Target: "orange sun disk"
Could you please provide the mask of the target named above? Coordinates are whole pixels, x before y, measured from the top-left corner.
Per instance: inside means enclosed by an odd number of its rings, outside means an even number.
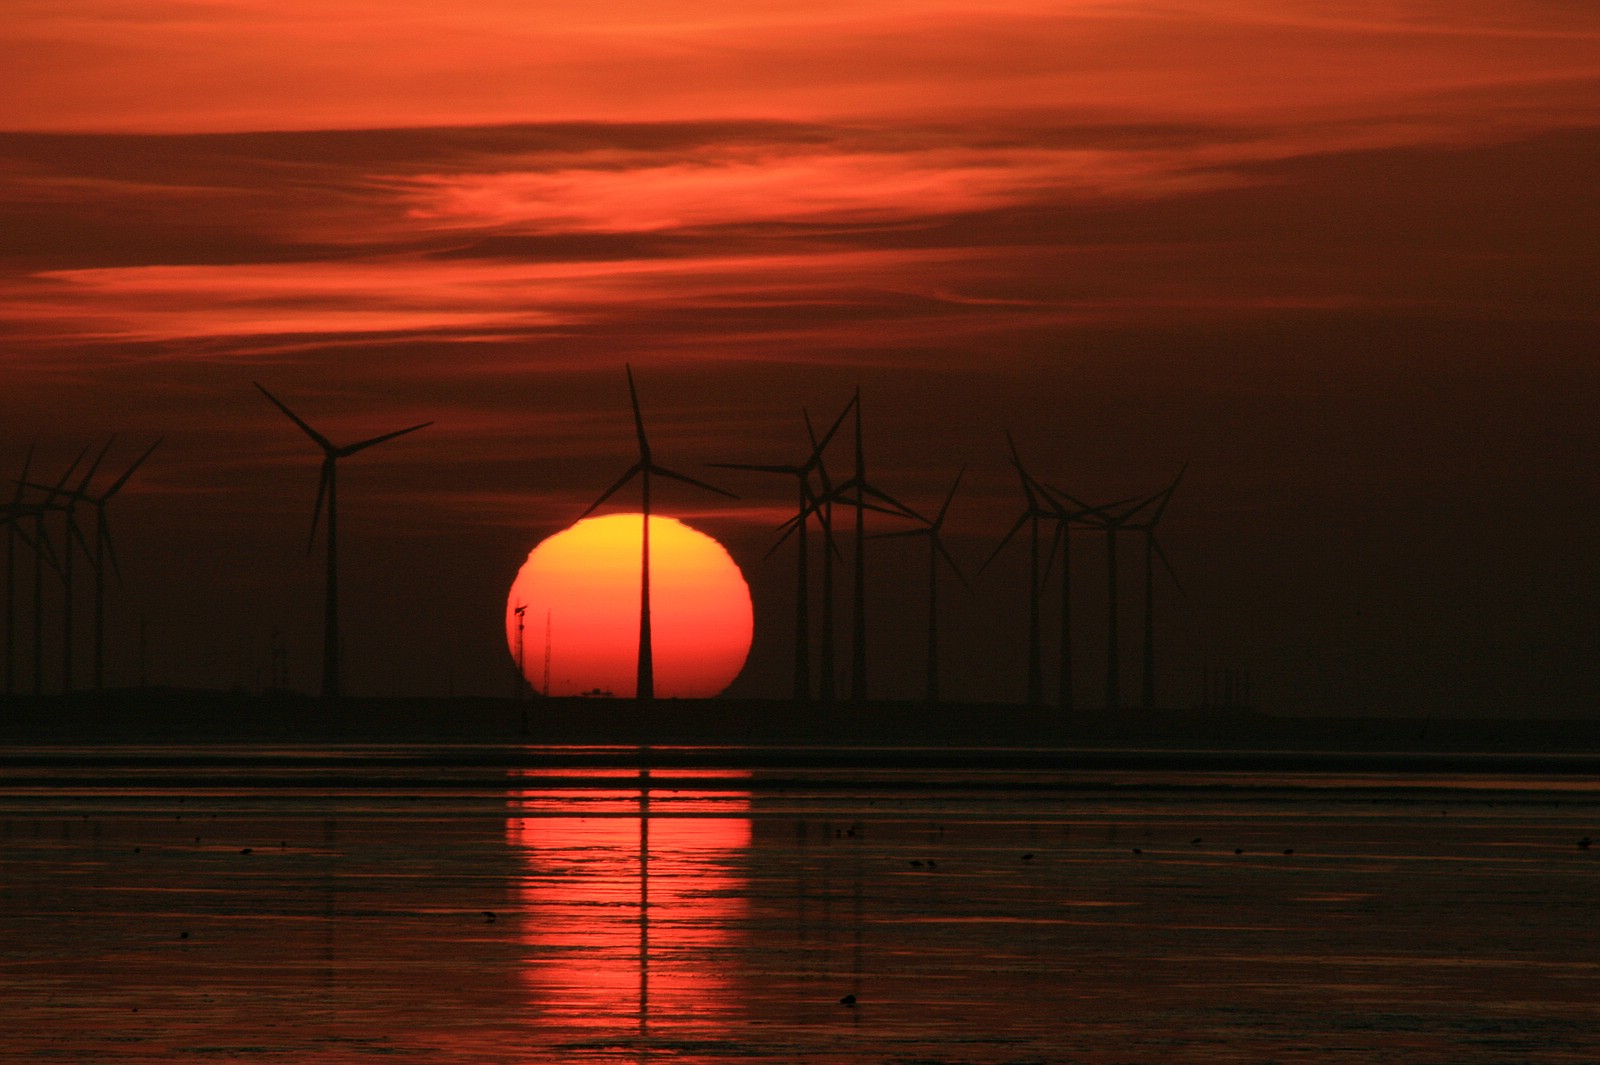
[[[560,696],[602,692],[625,698],[635,695],[640,611],[642,515],[621,513],[585,519],[537,544],[511,586],[506,605],[506,629],[509,651],[536,692]],[[737,564],[718,541],[673,518],[650,516],[652,645],[656,695],[667,698],[711,697],[721,692],[738,676],[748,654],[754,630],[749,589]],[[518,606],[525,607],[519,629]]]

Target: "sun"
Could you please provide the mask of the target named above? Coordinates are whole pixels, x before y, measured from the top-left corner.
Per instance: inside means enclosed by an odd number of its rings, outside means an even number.
[[[537,544],[512,583],[506,605],[506,631],[509,651],[534,691],[557,696],[601,693],[630,698],[635,694],[638,654],[643,514],[621,513],[585,519]],[[662,698],[700,698],[718,695],[737,677],[747,658],[754,630],[750,592],[738,565],[718,541],[676,519],[650,516],[651,569],[651,619],[655,693]]]

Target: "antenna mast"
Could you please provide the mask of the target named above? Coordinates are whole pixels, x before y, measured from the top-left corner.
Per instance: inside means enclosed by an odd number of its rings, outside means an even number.
[[[517,620],[517,648],[516,652],[517,674],[515,693],[518,700],[522,699],[527,681],[524,670],[524,618],[526,610],[526,604],[520,604],[513,610]]]
[[[545,639],[543,678],[543,692],[546,697],[551,696],[550,679],[551,655],[551,616],[553,608],[547,608],[547,615]]]

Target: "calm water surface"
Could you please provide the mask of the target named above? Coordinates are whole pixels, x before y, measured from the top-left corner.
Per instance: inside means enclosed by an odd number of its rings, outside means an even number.
[[[820,1063],[1600,1062],[1600,851],[1577,843],[1600,834],[1600,784],[1593,773],[1538,765],[1285,768],[1282,762],[1132,757],[1100,764],[996,753],[955,759],[902,751],[867,759],[826,751],[323,747],[247,751],[179,747],[11,750],[0,754],[0,1056],[6,1062],[787,1062]]]

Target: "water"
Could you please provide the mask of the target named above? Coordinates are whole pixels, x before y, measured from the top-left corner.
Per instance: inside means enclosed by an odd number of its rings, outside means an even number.
[[[247,751],[179,747],[9,750],[0,757],[0,1061],[577,1062],[1029,1063],[1222,1062],[1597,1062],[1593,1003],[1600,1000],[1600,852],[1576,844],[1600,833],[1600,790],[1592,767],[1518,760],[1309,763],[1265,757],[851,754],[825,751],[314,747]]]

